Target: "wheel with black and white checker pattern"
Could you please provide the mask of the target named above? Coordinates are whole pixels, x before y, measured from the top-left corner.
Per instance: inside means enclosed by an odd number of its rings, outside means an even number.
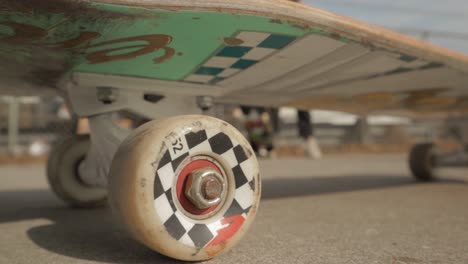
[[[193,261],[207,260],[227,251],[239,242],[252,223],[258,208],[260,196],[260,180],[258,163],[254,153],[247,140],[235,128],[223,121],[211,117],[193,115],[176,117],[150,122],[137,129],[121,144],[112,163],[109,182],[109,198],[116,217],[132,236],[150,248],[170,257],[182,260]],[[195,184],[194,176],[199,171],[215,173],[221,184],[213,186],[222,188],[223,192],[219,192],[218,203],[205,207],[201,207],[192,201],[188,192]],[[211,181],[216,183],[216,178]]]

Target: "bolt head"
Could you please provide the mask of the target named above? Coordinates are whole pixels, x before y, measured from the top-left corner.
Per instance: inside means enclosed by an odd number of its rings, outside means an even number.
[[[118,95],[118,90],[114,88],[108,87],[97,87],[97,99],[104,104],[111,104],[117,101]]]
[[[193,171],[189,176],[186,186],[185,192],[186,196],[197,208],[202,209],[207,209],[213,206],[220,204],[224,196],[226,189],[226,182],[223,176],[217,171],[212,168],[208,167]]]
[[[214,98],[210,96],[198,96],[196,99],[197,104],[199,108],[200,108],[204,111],[206,111],[210,109],[214,104]]]
[[[221,196],[223,190],[223,186],[221,181],[220,181],[216,178],[211,176],[204,180],[202,184],[202,190],[204,198],[208,200],[213,200]]]

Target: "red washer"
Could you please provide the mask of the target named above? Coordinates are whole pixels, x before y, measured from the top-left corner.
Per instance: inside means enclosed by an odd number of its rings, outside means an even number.
[[[187,181],[188,177],[192,171],[204,168],[209,167],[214,169],[222,175],[224,175],[219,167],[212,162],[204,159],[198,159],[200,160],[195,160],[191,162],[184,167],[180,173],[178,177],[176,189],[177,193],[177,197],[181,206],[188,212],[194,215],[203,215],[208,214],[214,211],[218,206],[222,205],[222,203],[218,205],[205,209],[200,209],[193,205],[191,201],[189,201],[185,194],[185,188]]]

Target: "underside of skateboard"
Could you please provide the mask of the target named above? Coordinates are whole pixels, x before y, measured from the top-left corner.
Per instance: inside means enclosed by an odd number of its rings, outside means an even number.
[[[263,16],[225,12],[139,8],[130,6],[95,3],[91,9],[87,1],[70,1],[71,7],[34,4],[30,1],[7,1],[7,5],[1,4],[0,38],[1,58],[5,61],[0,72],[4,85],[27,88],[32,93],[48,88],[65,96],[76,114],[89,119],[91,136],[74,136],[58,144],[51,153],[48,163],[47,173],[51,188],[62,199],[74,207],[88,208],[110,203],[118,223],[136,239],[150,248],[173,258],[190,261],[206,260],[228,251],[246,234],[257,212],[261,191],[259,166],[253,150],[241,133],[224,121],[200,114],[209,109],[220,96],[263,78],[261,64],[267,59],[275,60],[277,73],[283,74],[288,66],[284,59],[293,67],[297,60],[311,55],[293,47],[320,42],[315,51],[339,50],[332,56],[339,59],[343,56],[355,61],[355,52],[365,57],[365,61],[385,58],[393,70],[363,76],[363,80],[382,78],[404,72],[410,74],[428,70],[452,74],[440,64],[403,54],[391,54],[345,32],[341,34],[301,22]],[[411,155],[411,167],[417,179],[428,180],[433,178],[433,168],[443,163],[431,144],[415,147]],[[271,99],[286,97],[294,92],[277,89],[248,92],[226,101],[271,104],[264,95],[272,94]],[[115,122],[112,114],[125,110],[153,120],[133,130],[124,129]],[[394,96],[403,98],[409,106],[430,102],[440,105],[439,90]],[[372,93],[360,99],[378,101],[377,106],[386,105],[391,109],[400,108],[404,105],[395,101],[393,95]],[[298,90],[295,100],[306,109],[319,105],[329,107],[343,103],[339,100],[303,100]],[[256,66],[257,72],[239,84],[234,80]],[[455,107],[464,102],[442,100],[443,109]],[[331,69],[334,61],[316,59],[320,63]],[[271,80],[263,86],[290,83],[290,78],[276,83]],[[348,76],[336,85],[355,80],[355,76]],[[299,68],[295,73],[307,74]],[[370,53],[377,50],[377,57]],[[273,106],[284,103],[279,100]]]

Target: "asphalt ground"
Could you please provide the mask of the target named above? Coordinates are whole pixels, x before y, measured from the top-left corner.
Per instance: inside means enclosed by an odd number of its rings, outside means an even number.
[[[301,160],[265,160],[260,162],[263,172],[263,200],[255,224],[240,245],[228,253],[207,263],[358,263],[362,264],[375,263],[400,264],[427,263],[468,263],[468,169],[445,169],[440,172],[440,179],[432,183],[418,183],[411,178],[403,155],[344,155],[327,157],[321,161]],[[114,226],[109,209],[79,210],[69,209],[48,190],[43,165],[0,166],[0,263],[180,263],[155,253],[133,241]]]

